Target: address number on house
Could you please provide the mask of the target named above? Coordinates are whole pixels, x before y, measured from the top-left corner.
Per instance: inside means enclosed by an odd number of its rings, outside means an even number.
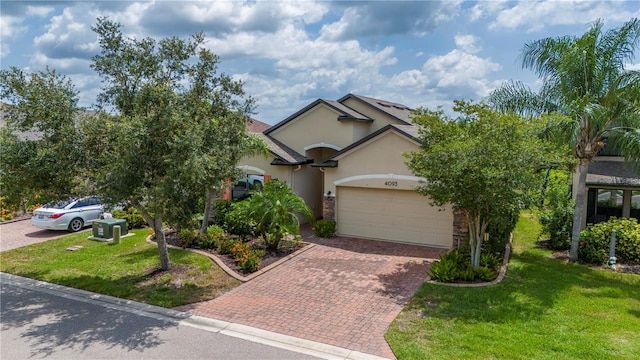
[[[396,187],[398,186],[398,182],[396,181],[387,181],[383,184],[386,186],[392,187]]]

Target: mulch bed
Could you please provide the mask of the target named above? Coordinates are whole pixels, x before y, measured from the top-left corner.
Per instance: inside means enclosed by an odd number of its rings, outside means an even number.
[[[251,248],[257,250],[264,250],[264,255],[259,259],[260,269],[264,268],[293,253],[307,245],[306,243],[296,244],[295,242],[283,240],[280,244],[279,248],[276,252],[268,251],[262,243],[259,238],[249,238],[242,242],[250,244]],[[225,255],[219,254],[217,250],[213,249],[200,249],[196,247],[195,249],[209,253],[217,257],[228,267],[236,273],[247,275],[248,273],[242,271],[242,269],[238,266],[230,255]],[[176,231],[170,230],[165,232],[165,236],[167,244],[180,247],[178,235]]]

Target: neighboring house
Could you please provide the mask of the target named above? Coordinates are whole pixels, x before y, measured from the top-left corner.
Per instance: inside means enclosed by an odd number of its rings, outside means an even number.
[[[259,134],[270,147],[270,157],[257,156],[243,159],[238,165],[249,174],[257,174],[286,181],[295,193],[302,196],[316,218],[334,219],[337,224],[337,231],[340,235],[450,248],[457,240],[465,237],[466,226],[456,219],[454,228],[454,215],[450,206],[440,208],[429,205],[429,199],[413,191],[425,180],[412,175],[406,165],[405,152],[419,149],[418,133],[410,118],[412,109],[400,104],[358,95],[349,94],[336,101],[318,99],[282,121]]]
[[[606,221],[611,217],[637,218],[640,222],[640,173],[633,170],[631,166],[623,161],[622,157],[609,154],[596,157],[589,165],[586,182],[586,204],[584,208],[582,228],[586,227],[586,224]],[[576,177],[574,177],[574,188],[577,188]]]

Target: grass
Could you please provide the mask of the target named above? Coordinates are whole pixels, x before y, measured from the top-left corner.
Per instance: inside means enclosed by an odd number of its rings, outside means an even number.
[[[550,258],[550,252],[535,247],[539,226],[532,214],[524,214],[514,230],[514,253],[511,258],[506,278],[499,285],[477,288],[457,288],[425,283],[387,331],[386,338],[398,359],[493,359],[497,358],[516,359],[640,359],[640,276],[593,269],[586,266],[564,262]]]
[[[88,240],[89,232],[78,233],[66,237],[0,253],[0,271],[21,276],[113,296],[165,307],[173,307],[190,303],[212,299],[238,285],[238,281],[229,276],[205,256],[181,250],[169,249],[172,269],[166,272],[158,272],[159,260],[157,247],[144,241],[150,230],[134,230],[134,236],[123,238],[118,245]],[[78,251],[69,251],[65,249],[76,245],[83,246]]]

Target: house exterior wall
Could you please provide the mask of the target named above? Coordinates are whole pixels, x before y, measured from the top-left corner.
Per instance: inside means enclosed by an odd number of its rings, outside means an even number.
[[[271,179],[278,179],[290,184],[292,179],[291,174],[291,166],[277,166],[271,165],[272,157],[266,157],[258,155],[259,156],[243,157],[238,163],[237,167],[249,166],[257,168],[263,170],[265,174],[271,175]],[[253,173],[251,170],[249,173]]]
[[[407,160],[402,153],[419,149],[419,145],[392,130],[355,149],[338,157],[338,168],[325,168],[324,194],[330,191],[334,194],[336,193],[336,181],[354,177],[351,181],[341,184],[345,186],[384,188],[392,188],[406,190],[412,190],[419,185],[415,178],[405,164]],[[356,178],[360,175],[383,175],[377,178],[372,177]],[[400,177],[393,175],[402,175]]]
[[[322,216],[323,207],[322,198],[322,175],[319,169],[306,165],[302,165],[298,170],[297,166],[293,171],[293,177],[292,190],[298,195],[303,198],[308,207],[311,209],[314,219]]]
[[[305,154],[305,147],[315,144],[328,143],[326,144],[336,146],[341,149],[349,145],[354,142],[354,122],[342,121],[337,120],[339,113],[323,104],[318,104],[313,108],[271,132],[270,131],[269,135],[290,147],[292,149],[301,154]]]

